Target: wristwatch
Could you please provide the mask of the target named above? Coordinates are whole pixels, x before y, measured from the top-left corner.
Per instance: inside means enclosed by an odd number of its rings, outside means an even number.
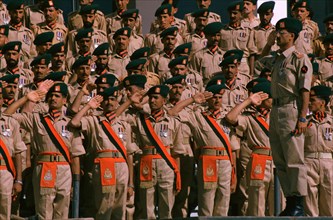
[[[307,122],[306,121],[306,118],[302,117],[301,116],[298,120],[303,123]]]

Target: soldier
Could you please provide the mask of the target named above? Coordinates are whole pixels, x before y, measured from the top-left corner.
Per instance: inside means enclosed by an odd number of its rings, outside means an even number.
[[[35,44],[38,56],[39,55],[41,55],[47,53],[47,51],[51,48],[53,39],[54,37],[54,33],[52,32],[43,32],[45,33],[38,34],[35,39],[33,43]]]
[[[286,209],[279,215],[286,216],[304,216],[303,200],[307,193],[306,180],[306,168],[304,162],[304,135],[307,125],[306,117],[309,101],[309,94],[312,77],[312,66],[306,54],[302,54],[295,49],[294,43],[302,29],[302,23],[298,20],[290,18],[285,18],[278,21],[276,26],[277,32],[277,43],[282,53],[275,58],[272,73],[272,80],[271,88],[273,101],[273,105],[270,120],[270,141],[274,163],[276,167],[278,176],[285,196],[287,200]]]
[[[10,219],[11,213],[11,208],[12,200],[16,201],[16,200],[20,199],[16,196],[21,192],[23,183],[22,178],[22,163],[21,154],[26,151],[26,147],[24,143],[21,138],[20,129],[18,122],[12,118],[4,115],[2,113],[0,114],[1,120],[1,132],[0,141],[1,157],[0,186],[1,186],[0,199],[1,203],[0,216],[1,219]],[[0,84],[0,93],[1,107],[3,102],[2,92],[2,88]]]
[[[171,77],[169,69],[168,64],[174,57],[173,50],[174,50],[176,46],[178,41],[177,36],[178,35],[177,31],[177,27],[171,27],[166,29],[161,33],[159,37],[160,37],[163,44],[163,51],[161,51],[155,54],[151,55],[150,60],[148,67],[148,70],[152,72],[157,73],[162,82]]]
[[[7,8],[10,14],[9,31],[8,37],[10,41],[21,41],[22,43],[21,54],[21,61],[24,63],[28,64],[37,54],[35,47],[34,43],[33,45],[34,40],[34,36],[31,30],[23,26],[24,12],[24,5],[22,0],[13,0],[8,3],[8,4]]]
[[[305,134],[305,142],[304,151],[305,163],[307,170],[308,195],[305,198],[305,212],[307,216],[317,217],[320,216],[333,216],[333,206],[331,197],[333,188],[332,185],[332,181],[331,177],[333,176],[332,169],[333,164],[332,131],[332,116],[325,111],[326,107],[330,100],[332,93],[331,88],[320,85],[311,88],[309,110],[313,113],[307,117],[308,121],[308,128]]]
[[[325,36],[323,43],[325,50],[325,55],[324,57],[320,57],[316,59],[315,60],[316,64],[317,62],[319,66],[319,73],[318,77],[322,84],[325,84],[328,78],[332,77],[333,73],[332,71],[333,65],[333,33]]]
[[[110,44],[108,43],[102,43],[95,49],[92,55],[95,56],[96,56],[95,64],[96,64],[95,74],[100,76],[102,75],[110,72],[108,65],[108,64],[110,61],[110,51],[109,53]]]
[[[70,119],[63,115],[62,108],[66,102],[68,91],[66,84],[62,83],[52,85],[46,96],[49,107],[49,112],[42,114],[38,112],[30,113],[21,113],[14,114],[16,110],[28,101],[35,102],[40,99],[42,92],[32,91],[10,106],[5,113],[13,116],[20,123],[21,127],[30,132],[34,139],[34,145],[32,145],[32,153],[36,159],[36,165],[33,172],[33,181],[34,193],[36,204],[36,212],[39,218],[46,219],[66,219],[68,216],[72,178],[77,181],[80,175],[80,166],[79,157],[85,153],[79,133],[67,127]]]
[[[49,0],[51,1],[46,1],[42,3],[42,8],[45,15],[45,21],[37,25],[32,29],[35,36],[44,32],[47,32],[52,31],[54,34],[54,36],[52,44],[58,43],[61,42],[67,42],[68,29],[67,28],[64,24],[59,23],[57,20],[58,12],[57,10],[58,8],[53,1]]]
[[[81,13],[80,13],[83,7],[92,5],[93,4],[93,0],[81,0],[79,1],[80,7],[80,9],[76,11],[69,13],[68,18],[68,25],[69,31],[76,30],[78,30],[84,27],[84,22]],[[99,11],[101,10],[96,10],[95,14],[95,18],[93,24],[93,28],[96,29],[103,31],[101,32],[106,32],[106,21],[103,12]]]
[[[195,53],[190,61],[190,68],[197,72],[202,76],[204,85],[208,84],[207,83],[213,75],[213,73],[221,71],[219,65],[222,61],[223,54],[224,52],[218,46],[221,38],[221,34],[220,32],[222,28],[222,24],[219,22],[215,22],[207,25],[204,30],[205,35],[207,39],[207,46],[200,50]]]
[[[230,20],[229,24],[224,27],[221,31],[221,36],[220,47],[223,51],[227,51],[233,49],[244,50],[244,55],[241,62],[241,66],[239,67],[240,71],[246,74],[251,76],[253,75],[254,61],[254,55],[257,53],[255,44],[254,43],[253,32],[251,29],[241,26],[241,14],[243,10],[243,2],[237,1],[239,2],[234,2],[229,4],[228,9]]]
[[[249,28],[252,29],[260,24],[260,19],[256,17],[254,13],[256,9],[257,4],[257,0],[243,0],[244,4],[243,11],[243,18],[241,22],[241,26],[245,28]]]
[[[185,38],[185,42],[191,42],[192,44],[192,53],[194,53],[199,50],[207,46],[207,40],[203,31],[205,27],[208,23],[208,19],[209,11],[208,9],[199,9],[191,14],[192,17],[194,17],[194,21],[196,25],[196,28],[193,33],[188,34]]]
[[[3,0],[0,0],[0,23],[1,25],[5,25],[8,24],[9,20],[10,20],[9,15],[6,4],[3,3]]]
[[[151,48],[151,54],[156,53],[158,53],[163,50],[163,44],[162,40],[163,36],[161,36],[164,31],[169,30],[167,29],[171,30],[170,28],[174,28],[172,30],[178,30],[175,34],[177,40],[176,42],[176,46],[183,44],[183,39],[179,33],[179,29],[177,27],[173,27],[171,23],[172,23],[172,14],[171,16],[172,11],[172,7],[170,4],[166,4],[161,6],[157,9],[155,13],[155,17],[157,17],[159,24],[159,29],[157,29],[153,32],[148,35],[145,39],[145,46]]]
[[[236,106],[226,115],[226,119],[231,123],[236,126],[238,130],[242,131],[247,138],[247,145],[252,151],[250,160],[247,166],[246,173],[248,190],[248,206],[246,215],[251,216],[265,216],[266,206],[266,198],[268,198],[268,190],[272,179],[273,169],[273,165],[269,141],[269,114],[272,104],[272,100],[269,95],[270,93],[270,82],[260,83],[254,86],[252,90],[253,93],[242,103]],[[242,113],[241,113],[244,109],[246,110]]]
[[[3,86],[2,92],[3,100],[2,110],[4,110],[4,108],[6,108],[16,100],[17,100],[18,94],[18,84],[20,76],[19,74],[11,74],[13,75],[8,74],[0,78],[1,80],[2,81],[6,83],[6,86]]]
[[[49,54],[46,54],[35,57],[34,60],[30,63],[31,67],[34,74],[34,79],[33,81],[36,85],[45,78],[46,75],[50,72],[49,65],[49,64],[51,60],[51,55]]]
[[[83,19],[83,26],[82,28],[73,30],[69,32],[68,36],[67,53],[67,57],[77,56],[79,48],[78,47],[77,41],[75,40],[75,36],[77,35],[80,30],[85,29],[92,28],[93,30],[91,38],[92,38],[92,42],[90,50],[92,53],[95,48],[102,43],[106,42],[107,40],[106,32],[97,28],[93,26],[94,22],[96,19],[97,10],[97,6],[92,4],[93,5],[88,5],[81,7],[80,12],[79,11],[82,21]]]
[[[125,27],[116,31],[116,32],[113,37],[113,38],[115,42],[115,49],[112,54],[111,56],[111,60],[109,64],[109,68],[111,72],[115,74],[119,81],[121,81],[127,76],[126,65],[129,63],[130,59],[128,52],[129,41],[131,34],[131,30],[129,27]]]
[[[117,9],[117,10],[110,14],[106,16],[107,28],[107,34],[114,34],[118,29],[122,28],[122,20],[121,16],[123,12],[124,12],[128,9],[127,6],[129,2],[129,0],[117,0],[115,1]],[[135,28],[132,30],[138,35],[142,35],[142,19],[141,15],[138,15],[138,17],[136,20]]]
[[[196,24],[194,21],[195,18],[192,15],[191,17],[191,13],[187,13],[189,14],[185,14],[184,19],[186,21],[186,25],[187,29],[186,32],[189,34],[193,33],[196,28]],[[208,17],[208,24],[214,22],[221,22],[221,18],[220,15],[217,14],[211,11],[210,10]],[[212,0],[196,0],[196,2],[198,6],[199,9],[209,9],[209,7],[211,4]]]
[[[192,44],[190,41],[189,43],[185,43],[178,46],[173,50],[173,52],[175,56],[175,57],[184,56],[188,56],[190,59],[190,55],[192,50]]]
[[[316,57],[321,57],[325,56],[325,49],[323,43],[323,39],[324,41],[325,36],[319,36],[314,42],[314,49],[313,53],[314,53]],[[333,34],[333,13],[332,13],[328,15],[327,15],[324,20],[325,25],[326,35]]]
[[[61,43],[54,44],[47,52],[47,53],[51,54],[52,58],[51,59],[51,65],[50,70],[54,72],[59,72],[66,71],[66,76],[64,82],[67,83],[68,83],[72,75],[72,72],[68,71],[65,70],[65,46],[63,42],[59,42]]]
[[[1,50],[0,55],[0,69],[1,69],[5,68],[7,64],[2,51],[3,46],[8,42],[8,40],[9,26],[7,25],[0,25],[0,52]]]

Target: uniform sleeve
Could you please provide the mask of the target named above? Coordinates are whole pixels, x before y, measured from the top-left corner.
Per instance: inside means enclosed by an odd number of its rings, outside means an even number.
[[[106,32],[106,26],[107,28],[106,21],[105,17],[103,13],[98,11],[97,13],[98,17],[97,15],[96,19],[98,22],[98,29],[103,31]]]
[[[90,134],[92,130],[95,130],[92,128],[92,124],[94,123],[92,123],[94,118],[91,116],[84,116],[86,117],[82,117],[81,122],[81,131],[86,134]]]
[[[20,131],[20,127],[18,123],[15,119],[11,119],[11,123],[13,127],[13,140],[14,150],[14,154],[17,154],[27,150],[27,148],[22,139]]]
[[[73,137],[71,143],[71,156],[74,157],[79,156],[85,154],[85,150],[83,146],[81,136],[79,131],[75,129],[74,129],[69,130],[73,133]]]
[[[11,116],[15,119],[16,119],[22,128],[28,131],[31,131],[33,126],[33,119],[34,117],[33,113],[16,113]]]
[[[239,115],[237,118],[238,122],[237,127],[237,129],[243,132],[247,129],[248,123],[247,117],[243,115]]]
[[[137,144],[133,142],[132,133],[132,129],[130,125],[128,123],[124,122],[123,122],[125,129],[127,140],[126,139],[126,144],[127,154],[130,155],[135,154],[133,153],[137,153],[141,150],[140,149]]]
[[[296,67],[298,72],[297,71],[298,78],[299,80],[298,79],[299,85],[298,83],[299,90],[304,89],[310,91],[311,87],[312,76],[313,72],[312,65],[307,55],[306,56],[305,54],[303,59],[299,59],[300,61]]]
[[[254,31],[252,30],[250,30],[249,35],[249,39],[247,45],[248,50],[250,55],[257,54],[258,52],[257,48],[255,44],[254,37]]]
[[[186,152],[186,151],[182,143],[183,141],[183,139],[181,129],[181,125],[179,120],[177,119],[175,119],[175,131],[173,143],[174,146],[173,147],[171,150],[171,152],[172,156],[185,154]]]
[[[200,65],[200,59],[199,57],[201,50],[198,51],[194,54],[193,55],[192,59],[190,59],[190,62],[189,67],[193,69],[194,70],[200,74],[198,75],[202,75],[203,74],[199,71],[201,70]]]

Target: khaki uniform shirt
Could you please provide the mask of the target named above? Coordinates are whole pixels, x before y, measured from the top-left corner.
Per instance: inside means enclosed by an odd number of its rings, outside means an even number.
[[[74,30],[78,30],[82,28],[83,28],[84,24],[83,23],[82,17],[79,13],[79,9],[78,11],[71,12],[68,16],[68,28],[70,31]],[[106,21],[103,12],[97,10],[95,14],[95,19],[93,24],[93,28],[96,29],[106,32]]]
[[[272,52],[270,55],[263,57],[255,61],[254,68],[254,77],[258,77],[263,69],[265,68],[272,69],[274,64],[273,62],[275,59],[278,53],[276,52]]]
[[[183,37],[185,36],[186,32],[186,24],[185,20],[184,20],[174,17],[174,19],[172,23],[171,22],[171,26],[174,26],[178,28],[179,34]],[[159,29],[159,26],[157,18],[154,22],[152,22],[150,29],[150,33],[152,33]]]
[[[25,12],[25,18],[24,22],[26,27],[32,30],[35,26],[45,21],[44,11],[43,13],[43,11],[39,9],[37,5],[30,5],[32,6],[27,6],[24,8]],[[58,12],[57,23],[62,24],[64,24],[63,11],[59,9],[58,8]]]
[[[144,45],[144,38],[140,35],[138,35],[133,32],[132,33],[129,39],[128,51],[129,55],[131,55],[137,50],[143,47]],[[107,38],[108,38],[109,44],[110,42],[111,51],[115,51],[115,42],[113,38],[113,34],[109,34]]]
[[[325,81],[325,80],[333,75],[333,61],[329,60],[328,58],[322,57],[320,58],[315,59],[315,62],[317,62],[319,66],[318,70],[319,74],[319,78],[321,81]]]
[[[160,35],[163,32],[159,30],[154,33],[150,33],[145,39],[144,43],[145,47],[149,47],[151,50],[151,54],[158,53],[164,50],[164,46],[161,40]],[[184,43],[183,39],[179,33],[177,33],[177,37],[176,35],[177,41],[175,47],[176,47]]]
[[[7,5],[3,3],[1,3],[0,10],[0,25],[8,24],[10,20],[10,18],[9,13],[7,9]]]
[[[130,62],[130,58],[128,54],[127,55],[123,57],[117,54],[118,53],[113,53],[111,57],[111,60],[109,64],[109,69],[111,73],[115,73],[114,74],[120,82],[121,81],[128,75],[126,68],[126,65]]]
[[[22,68],[20,68],[14,73],[13,73],[9,70],[6,68],[0,70],[0,77],[1,77],[8,74],[18,74],[20,75],[19,82],[19,88],[21,88],[25,85],[30,83],[33,82],[34,74],[31,70],[26,69]]]
[[[208,48],[204,48],[193,54],[192,60],[191,58],[190,62],[189,67],[193,69],[194,71],[198,72],[198,74],[202,76],[204,85],[206,85],[208,81],[212,78],[214,73],[222,71],[219,65],[222,61],[224,52],[220,49],[218,48],[213,54]]]
[[[223,115],[227,114],[229,111],[237,105],[243,102],[248,96],[248,90],[246,89],[246,85],[244,85],[239,77],[237,77],[234,83],[233,89],[228,87],[223,91],[225,91],[222,96],[222,111]]]
[[[324,37],[325,39],[325,36],[322,36],[318,37],[315,41],[314,39],[313,46],[313,54],[317,57],[324,57],[325,55],[325,48],[323,43]]]
[[[119,29],[123,27],[122,20],[121,16],[116,11],[108,15],[106,15],[106,21],[107,25],[106,30],[107,28],[107,34],[113,34]],[[139,14],[136,20],[134,31],[137,35],[142,35],[142,16]]]
[[[54,33],[54,37],[52,43],[53,44],[59,43],[62,42],[67,43],[68,31],[67,27],[62,24],[58,23],[54,23],[56,24],[52,27],[49,26],[44,22],[39,24],[34,28],[33,27],[33,32],[35,36],[42,33],[51,31]]]
[[[160,52],[155,54],[154,54],[150,57],[150,61],[148,67],[148,71],[153,72],[159,75],[159,77],[163,83],[166,79],[168,79],[172,77],[168,65],[171,60],[175,58],[173,53],[171,56],[170,56],[163,51]]]
[[[257,55],[260,55],[265,46],[267,42],[268,37],[274,30],[275,32],[275,26],[272,25],[267,28],[267,29],[260,26],[255,27],[253,30],[254,43],[257,48]],[[275,44],[274,44],[271,49],[271,51],[275,51],[279,49],[279,47]]]
[[[256,27],[260,24],[260,19],[256,17],[251,21],[247,18],[243,18],[241,21],[241,25],[242,27],[252,29]]]
[[[195,18],[191,16],[191,13],[187,13],[189,14],[185,14],[184,19],[186,23],[186,33],[193,33],[195,31],[196,27],[196,25],[194,21]],[[208,19],[208,24],[214,22],[221,22],[221,16],[213,12],[209,12]]]
[[[319,37],[319,31],[315,29],[316,28],[312,25],[310,23],[307,19],[303,24],[303,28],[295,42],[295,46],[298,51],[306,54],[313,53],[313,41]]]
[[[191,50],[191,54],[193,54],[198,51],[206,47],[207,45],[207,40],[204,35],[202,36],[201,36],[196,33],[192,33],[194,34],[189,34],[186,36],[185,37],[185,43],[190,43],[191,41],[192,45]]]
[[[2,69],[6,68],[7,64],[3,54],[0,54],[0,69]]]

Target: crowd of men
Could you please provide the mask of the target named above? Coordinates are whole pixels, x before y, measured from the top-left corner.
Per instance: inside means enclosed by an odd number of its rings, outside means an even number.
[[[10,0],[6,5],[0,0],[0,107],[0,219],[10,219],[11,215],[26,217],[35,215],[42,219],[65,219],[69,217],[92,217],[98,219],[157,219],[186,218],[198,207],[198,216],[274,216],[274,166],[281,185],[281,216],[333,216],[333,126],[331,92],[333,77],[333,14],[329,14],[324,20],[326,31],[322,36],[317,23],[311,19],[314,13],[308,0],[291,1],[291,15],[272,25],[275,1],[266,1],[257,8],[257,0],[232,1],[228,6],[228,13],[221,18],[210,6],[212,0],[196,0],[198,9],[180,19],[174,16],[178,12],[177,0],[164,0],[155,12],[155,21],[144,21],[151,23],[150,33],[144,36],[142,32],[142,18],[138,9],[126,8],[130,0],[115,0],[117,10],[106,16],[92,0],[80,0],[80,9],[68,14],[68,24],[64,23],[61,0],[35,0],[36,5],[26,6],[22,0]],[[228,17],[229,23],[221,24]]]

